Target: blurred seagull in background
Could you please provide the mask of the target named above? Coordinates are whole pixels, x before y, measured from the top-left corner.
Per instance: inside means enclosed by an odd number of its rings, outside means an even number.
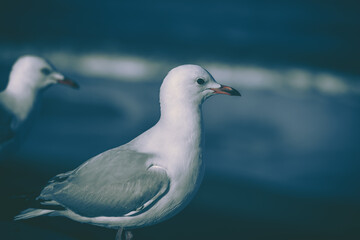
[[[13,66],[6,89],[0,93],[0,157],[8,146],[18,139],[18,136],[22,134],[25,125],[27,126],[35,105],[39,100],[39,96],[43,90],[52,85],[57,83],[67,85],[73,88],[79,88],[78,84],[56,71],[54,67],[46,60],[37,56],[25,55],[18,59]]]
[[[154,126],[126,144],[104,152],[90,159],[72,171],[55,176],[42,191],[37,199],[41,205],[39,208],[30,208],[15,217],[15,221],[44,215],[53,216],[64,216],[76,221],[105,227],[118,229],[116,239],[121,239],[123,235],[128,240],[132,238],[132,233],[128,230],[155,224],[171,217],[185,207],[193,197],[198,189],[202,180],[204,170],[204,166],[201,156],[202,122],[201,105],[206,99],[215,94],[222,94],[240,96],[239,92],[232,88],[218,84],[204,68],[196,65],[182,65],[171,70],[165,78],[161,86],[160,95],[161,116],[158,122]]]

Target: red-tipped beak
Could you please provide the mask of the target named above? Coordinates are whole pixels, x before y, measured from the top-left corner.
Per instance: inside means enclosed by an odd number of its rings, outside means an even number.
[[[220,88],[209,88],[214,91],[214,93],[220,94],[224,94],[232,96],[241,96],[241,94],[235,89],[228,86],[222,85],[221,84]]]
[[[60,84],[66,85],[71,87],[75,89],[79,89],[80,86],[74,81],[68,78],[64,78],[63,80],[58,80],[57,82]]]

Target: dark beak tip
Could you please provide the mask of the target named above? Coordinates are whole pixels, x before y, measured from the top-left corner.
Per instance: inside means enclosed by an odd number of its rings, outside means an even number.
[[[74,89],[79,90],[80,89],[80,85],[76,83],[73,85],[73,87]]]
[[[241,96],[240,92],[233,88],[225,85],[221,85],[221,86],[218,90],[217,92],[220,93],[226,94],[232,96]]]
[[[231,95],[236,96],[237,96],[241,97],[242,96],[241,93],[234,89],[234,93]]]
[[[70,79],[66,78],[63,80],[58,81],[59,84],[66,85],[74,89],[78,89],[76,90],[80,89],[80,85],[74,81]]]
[[[241,95],[239,91],[233,88],[229,87],[228,91],[225,90],[224,92],[228,92],[230,96],[237,96],[241,97]]]

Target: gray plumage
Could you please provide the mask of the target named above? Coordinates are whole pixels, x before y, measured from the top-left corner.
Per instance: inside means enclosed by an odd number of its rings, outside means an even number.
[[[17,127],[17,119],[15,115],[13,114],[4,106],[3,106],[0,101],[0,149],[14,137]]]
[[[45,208],[32,208],[24,211],[14,218],[17,220],[35,217],[43,215],[54,216],[64,216],[77,221],[106,227],[119,229],[117,236],[121,238],[123,228],[128,229],[147,226],[163,221],[173,216],[184,208],[194,196],[199,188],[204,172],[204,166],[201,156],[202,117],[201,112],[201,104],[208,98],[215,94],[240,95],[235,89],[218,84],[206,70],[197,65],[183,65],[171,70],[165,78],[160,88],[160,99],[161,117],[155,125],[125,145],[109,150],[89,160],[73,171],[56,176],[44,189],[38,198]],[[129,232],[126,233],[127,239],[131,238]],[[59,210],[59,205],[64,208]],[[57,209],[51,209],[52,205]]]
[[[170,182],[169,178],[164,170],[153,169],[145,163],[153,156],[120,147],[105,152],[93,158],[73,171],[56,176],[41,193],[38,199],[44,201],[54,201],[80,215],[87,217],[110,216],[119,216],[139,214],[158,201],[167,190]]]
[[[78,85],[74,82],[66,78],[61,74],[55,70],[53,66],[49,62],[42,58],[35,56],[23,56],[16,61],[12,68],[6,89],[0,93],[0,155],[7,155],[3,153],[8,151],[13,142],[17,142],[27,131],[23,131],[31,124],[29,119],[32,117],[42,91],[52,85],[57,83],[67,85],[78,89]]]

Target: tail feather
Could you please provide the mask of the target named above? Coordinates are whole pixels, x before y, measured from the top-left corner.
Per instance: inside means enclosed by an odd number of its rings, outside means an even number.
[[[18,215],[14,217],[14,220],[20,220],[27,219],[44,215],[46,215],[55,211],[56,210],[40,209],[30,208],[23,211]]]

